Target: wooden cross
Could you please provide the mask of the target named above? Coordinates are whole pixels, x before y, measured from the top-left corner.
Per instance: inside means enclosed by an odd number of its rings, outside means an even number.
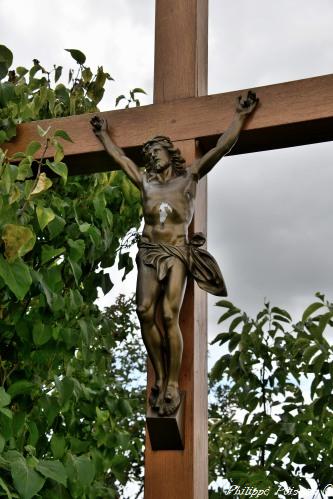
[[[156,0],[154,105],[102,113],[110,125],[114,141],[125,150],[127,154],[140,164],[140,146],[150,137],[161,134],[169,136],[181,150],[187,162],[191,163],[195,157],[214,146],[219,135],[223,133],[232,118],[235,98],[241,91],[207,96],[208,0]],[[145,457],[145,499],[204,499],[208,497],[207,403],[207,360],[206,295],[189,282],[182,310],[181,325],[184,338],[184,354],[181,378],[181,388],[187,392],[185,415],[185,451],[152,451],[147,437]],[[249,119],[232,154],[249,152],[300,145],[331,140],[333,132],[333,74],[253,89],[260,98],[260,105],[253,118]],[[71,174],[81,174],[109,170],[115,167],[92,131],[89,122],[91,114],[43,121],[40,126],[66,130],[75,142],[67,146],[66,159]],[[31,140],[37,140],[36,122],[18,126],[17,138],[8,147],[8,154],[24,150]],[[206,182],[204,178],[199,185],[193,230],[206,232]],[[149,369],[148,385],[153,375]]]

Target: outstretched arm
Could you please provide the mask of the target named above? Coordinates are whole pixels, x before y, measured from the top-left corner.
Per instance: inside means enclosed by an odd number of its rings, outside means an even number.
[[[209,151],[201,158],[194,162],[191,168],[192,172],[200,178],[207,174],[216,164],[221,158],[229,152],[236,143],[246,118],[253,112],[259,100],[253,92],[249,91],[246,98],[244,100],[240,95],[237,100],[236,111],[232,123],[222,136],[218,140],[216,146]]]
[[[90,122],[92,126],[93,130],[95,134],[99,139],[102,143],[104,147],[107,152],[127,175],[134,184],[140,189],[142,182],[142,175],[137,165],[129,158],[125,154],[125,152],[112,141],[108,133],[107,126],[107,121],[102,118],[98,116],[94,116]]]

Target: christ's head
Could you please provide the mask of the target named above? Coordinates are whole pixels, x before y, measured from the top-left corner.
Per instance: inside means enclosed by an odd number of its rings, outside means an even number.
[[[185,162],[180,153],[179,149],[175,148],[170,139],[164,136],[156,136],[145,143],[143,147],[143,151],[146,161],[146,167],[147,173],[159,173],[170,167],[171,167],[175,175],[179,176],[185,174]]]

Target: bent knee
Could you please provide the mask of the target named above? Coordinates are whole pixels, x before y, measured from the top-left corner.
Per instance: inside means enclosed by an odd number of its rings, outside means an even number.
[[[154,309],[153,305],[144,303],[139,305],[138,305],[136,309],[136,312],[141,323],[142,322],[153,322],[154,318]]]
[[[163,310],[163,317],[164,321],[167,326],[170,326],[176,323],[178,323],[179,317],[179,309],[178,305],[176,305],[172,306],[172,305],[168,303],[164,305]]]

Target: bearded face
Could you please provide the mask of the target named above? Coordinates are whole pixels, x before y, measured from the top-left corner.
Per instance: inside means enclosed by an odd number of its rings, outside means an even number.
[[[150,146],[149,150],[150,162],[152,166],[152,170],[158,173],[163,171],[171,165],[171,159],[170,155],[168,151],[164,146],[159,143],[155,143]]]

